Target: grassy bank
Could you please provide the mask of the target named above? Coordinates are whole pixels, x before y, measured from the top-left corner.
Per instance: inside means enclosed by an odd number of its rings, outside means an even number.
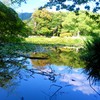
[[[45,45],[63,45],[68,46],[72,45],[77,46],[82,46],[84,43],[84,38],[82,37],[62,37],[64,38],[60,37],[51,37],[51,38],[40,36],[35,36],[31,37],[27,38],[26,37],[25,42],[34,44]]]

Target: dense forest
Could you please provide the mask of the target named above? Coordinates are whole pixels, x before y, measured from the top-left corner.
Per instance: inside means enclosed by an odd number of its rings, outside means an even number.
[[[33,35],[51,36],[76,36],[81,35],[85,36],[94,35],[100,33],[100,14],[96,13],[89,12],[85,11],[79,11],[78,13],[74,12],[49,12],[48,10],[44,9],[40,10],[36,10],[33,14],[29,20],[25,21],[32,29],[33,31]]]

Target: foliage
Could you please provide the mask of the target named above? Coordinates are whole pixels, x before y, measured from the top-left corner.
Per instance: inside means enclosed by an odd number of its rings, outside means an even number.
[[[60,36],[62,28],[63,17],[64,19],[65,15],[61,12],[54,12],[56,13],[51,13],[53,14],[52,19],[51,25],[52,27],[52,31],[54,36]]]
[[[55,14],[50,12],[45,9],[41,9],[43,10],[38,10],[33,13],[33,19],[32,17],[33,21],[33,26],[34,34],[39,35],[51,36],[55,34],[56,35],[58,35],[58,32],[60,35],[61,24],[62,20],[61,15],[60,13],[55,13]]]
[[[77,16],[76,13],[72,12],[67,13],[67,14],[62,24],[63,28],[62,33],[65,32],[63,33],[70,32],[68,33],[73,33],[73,35],[77,35],[78,31],[81,35],[92,35],[100,32],[100,27],[99,29],[100,25],[100,22],[99,24],[100,20],[100,15],[98,14],[88,12],[88,17],[85,11],[80,11]],[[96,17],[97,17],[95,21],[93,17],[93,16]],[[92,15],[92,19],[91,17]]]
[[[20,18],[19,18],[17,13],[12,9],[8,7],[7,7],[2,3],[0,1],[0,69],[2,66],[3,68],[4,66],[7,71],[9,69],[5,67],[9,67],[8,66],[12,67],[10,66],[12,65],[13,67],[14,63],[16,66],[16,63],[19,63],[13,59],[19,57],[18,53],[19,51],[19,49],[20,49],[20,51],[22,50],[23,46],[20,47],[22,48],[19,48],[16,46],[15,46],[17,41],[17,43],[19,43],[26,37],[31,33],[30,29],[27,28],[26,24],[22,22]]]
[[[10,0],[12,4],[17,3],[15,4],[21,5],[22,2],[26,3],[27,0]]]
[[[50,27],[49,22],[52,20],[51,13],[44,9],[42,10],[37,10],[37,11],[33,13],[33,19],[34,17],[33,21],[34,20],[33,24],[34,22],[33,26],[34,24],[33,28],[34,27],[33,29],[35,34],[44,35],[45,33],[49,33],[50,32],[49,29]]]
[[[65,33],[65,32],[69,32],[75,34],[78,31],[78,25],[77,24],[78,24],[77,18],[78,19],[78,16],[76,16],[74,12],[71,13],[71,12],[67,13],[66,17],[65,18],[64,21],[63,21],[62,26],[63,26],[63,31],[61,31]],[[66,31],[64,32],[64,31]]]
[[[88,10],[93,9],[93,10],[91,11],[96,12],[100,10],[100,4],[99,6],[100,2],[99,0],[49,0],[44,6],[40,7],[40,9],[44,8],[49,7],[52,9],[53,6],[56,6],[56,10],[67,9],[65,10],[74,11],[79,11],[81,7],[82,4],[84,4],[84,9]],[[90,3],[92,3],[94,6],[91,7],[89,4]]]
[[[86,65],[85,70],[89,76],[89,78],[91,78],[95,81],[100,80],[100,36],[96,37],[92,37],[94,38],[91,40],[86,41],[85,47],[83,53],[82,51],[82,56],[81,56],[84,61],[86,61]]]
[[[47,8],[45,7],[50,7],[52,9],[53,6],[56,6],[56,10],[65,9],[71,11],[79,11],[80,9],[80,7],[77,7],[77,5],[86,4],[84,7],[86,10],[90,10],[91,6],[90,8],[89,2],[90,4],[91,2],[95,4],[96,5],[92,6],[93,10],[93,12],[96,12],[100,10],[100,6],[98,5],[100,5],[99,0],[49,0],[45,5],[39,8],[40,9]],[[10,1],[12,4],[17,3],[15,4],[21,5],[22,2],[26,3],[28,1],[26,0],[7,0]],[[68,3],[65,3],[66,2]]]
[[[81,35],[91,35],[95,34],[100,33],[100,14],[92,13],[93,12],[80,11],[76,14],[75,12],[50,12],[45,9],[41,9],[43,10],[37,10],[37,11],[33,13],[33,18],[32,16],[31,20],[27,21],[28,25],[32,28],[35,35],[52,36],[65,36],[62,34],[66,34],[66,36],[75,36],[80,34]]]
[[[20,41],[20,40],[24,38],[22,37],[27,37],[29,33],[29,30],[28,30],[26,25],[20,20],[16,12],[12,9],[7,7],[2,3],[0,1],[0,43],[16,41]]]
[[[90,10],[92,8],[94,9],[91,11],[96,12],[100,10],[100,1],[98,0],[49,0],[45,5],[39,8],[40,9],[47,8],[45,7],[50,7],[52,9],[53,6],[56,6],[56,10],[65,9],[71,11],[79,11],[81,7],[82,6],[78,6],[84,4],[85,6],[83,7],[87,10]],[[22,2],[26,3],[28,1],[26,0],[8,0],[11,1],[12,4],[17,3],[15,4],[21,5]],[[95,6],[90,7],[89,3],[91,3]],[[65,3],[66,2],[68,3]]]

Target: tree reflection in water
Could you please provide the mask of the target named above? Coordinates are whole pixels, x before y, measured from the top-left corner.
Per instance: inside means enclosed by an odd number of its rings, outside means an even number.
[[[14,80],[18,78],[20,79],[24,79],[24,77],[28,77],[29,76],[34,78],[34,74],[39,74],[45,76],[47,76],[49,80],[53,81],[57,81],[55,80],[55,76],[57,76],[57,75],[54,70],[53,70],[50,66],[48,70],[43,70],[35,68],[28,68],[28,66],[27,66],[29,63],[29,59],[24,58],[20,57],[22,58],[8,58],[0,59],[0,87],[4,87],[5,88],[11,86],[9,85],[13,85],[14,84],[9,82],[15,82],[11,80],[15,79]],[[26,73],[26,75],[23,75],[23,73]]]
[[[0,86],[2,87],[6,87],[8,84],[8,86],[11,85],[10,81],[17,77],[19,75],[20,77],[20,69],[25,68],[25,65],[26,59],[11,58],[2,58],[4,59],[0,59]]]
[[[76,91],[77,89],[81,91],[82,91],[85,89],[81,90],[82,88],[79,84],[77,79],[80,77],[80,79],[81,79],[81,74],[80,76],[76,74],[74,75],[75,74],[69,74],[68,71],[69,69],[69,73],[71,71],[73,73],[73,69],[72,66],[75,65],[76,65],[76,68],[80,66],[84,68],[82,63],[78,57],[78,55],[77,53],[75,54],[71,52],[65,52],[61,51],[60,53],[53,49],[52,51],[48,52],[47,56],[50,58],[41,60],[37,59],[31,59],[33,60],[28,59],[25,57],[21,57],[13,55],[14,56],[6,56],[1,59],[0,60],[0,87],[7,88],[11,87],[17,84],[18,84],[19,80],[23,80],[28,81],[28,78],[35,78],[35,74],[36,75],[44,76],[47,80],[49,80],[54,83],[50,85],[50,89],[48,90],[52,90],[52,88],[56,88],[55,92],[52,92],[51,96],[50,94],[49,96],[49,100],[53,100],[51,99],[67,86],[71,86],[71,88],[74,84],[76,87]],[[67,64],[72,67],[67,67],[63,69],[63,67],[59,67],[60,66],[67,66]],[[95,89],[90,86],[95,92],[99,94]],[[34,53],[33,56],[37,56],[38,52],[36,53]],[[55,69],[55,64],[59,68]],[[65,82],[67,84],[61,85],[61,83],[63,83]],[[47,94],[43,91],[42,92],[43,94]],[[21,97],[22,100],[24,100],[24,97]],[[88,86],[86,82],[87,87],[85,88],[88,88],[89,84]],[[58,81],[60,81],[59,85],[58,82]],[[31,64],[32,62],[33,64],[33,65]],[[82,81],[83,80],[79,80],[80,81]],[[75,69],[75,66],[74,67]],[[83,79],[83,76],[82,77]],[[84,86],[83,87],[84,89]]]

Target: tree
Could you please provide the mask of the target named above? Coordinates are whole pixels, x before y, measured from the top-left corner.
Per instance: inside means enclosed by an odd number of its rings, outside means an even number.
[[[59,36],[60,32],[61,32],[62,24],[62,14],[60,13],[54,13],[47,11],[49,10],[43,9],[42,10],[38,10],[33,13],[33,19],[32,17],[33,21],[34,24],[33,25],[34,28],[33,29],[35,34],[38,35],[53,36],[53,35],[58,36]]]
[[[82,35],[89,35],[98,34],[96,33],[100,32],[99,23],[100,19],[99,18],[100,15],[95,13],[89,12],[88,11],[88,17],[86,13],[87,13],[86,11],[79,11],[78,15],[75,14],[77,13],[72,12],[68,12],[65,18],[64,19],[63,24],[62,22],[63,28],[64,31],[73,33],[73,35],[76,35],[78,32]],[[97,20],[95,20],[89,16],[93,16],[94,14],[95,18],[97,16],[99,17],[95,19]]]
[[[52,35],[56,36],[60,36],[62,28],[63,17],[63,13],[61,12],[55,12],[53,13],[52,14],[52,22],[51,23]]]
[[[90,10],[91,8],[89,4],[90,3],[91,3],[95,6],[92,6],[93,10],[91,11],[96,12],[100,10],[100,4],[99,6],[100,2],[99,0],[50,0],[42,7],[39,8],[41,9],[46,7],[50,7],[52,9],[53,6],[56,6],[56,10],[65,9],[71,11],[79,11],[80,9],[80,7],[79,6],[83,4],[86,5],[83,7],[87,10]],[[68,3],[65,3],[66,2]]]
[[[21,20],[18,16],[18,15],[14,10],[10,8],[5,6],[4,4],[0,2],[0,43],[10,42],[14,41],[12,42],[16,41],[20,41],[24,37],[28,36],[29,33],[27,27]]]
[[[34,22],[33,27],[34,33],[38,35],[49,35],[51,32],[50,27],[50,23],[52,20],[52,16],[51,15],[53,14],[45,9],[41,9],[43,10],[38,10],[33,13],[33,24]]]
[[[91,11],[96,12],[100,10],[100,4],[99,6],[100,2],[99,0],[49,0],[45,5],[39,8],[40,9],[42,9],[48,7],[53,8],[51,7],[56,6],[56,10],[65,9],[71,11],[79,11],[80,9],[79,5],[85,4],[84,8],[87,10],[90,10],[91,7],[90,7],[89,3],[91,3],[95,6],[92,6],[93,10]],[[12,4],[17,3],[15,4],[21,5],[22,1],[23,2],[27,3],[27,0],[8,0],[11,1]],[[65,3],[66,2],[68,3]]]
[[[79,31],[78,26],[78,16],[76,16],[74,12],[69,12],[66,14],[66,18],[65,16],[63,23],[62,22],[63,30],[64,33],[68,32],[73,34],[74,35]]]
[[[84,8],[88,10],[90,10],[91,7],[90,7],[88,3],[92,3],[91,2],[95,4],[96,5],[92,6],[93,10],[93,12],[96,12],[100,10],[99,3],[100,5],[99,0],[49,0],[45,5],[39,8],[40,9],[42,9],[48,7],[53,8],[51,7],[56,6],[56,10],[65,9],[71,11],[76,11],[80,10],[80,7],[77,7],[77,5],[86,4]],[[20,5],[21,5],[22,2],[25,2],[26,4],[27,0],[8,0],[11,1],[12,4],[16,3]],[[68,4],[67,4],[64,2],[72,2]]]
[[[2,3],[7,6],[10,6],[11,5],[11,1],[9,0],[2,0]]]
[[[20,56],[16,53],[18,48],[17,46],[17,48],[13,48],[14,44],[15,45],[14,43],[20,43],[25,37],[29,36],[29,35],[31,32],[27,27],[25,23],[24,24],[20,18],[19,18],[17,13],[12,9],[8,7],[6,7],[1,1],[0,4],[0,67],[4,66],[5,68],[5,64],[1,62],[5,62],[7,57],[8,59],[9,57],[9,59],[14,57],[17,58],[15,57]],[[11,61],[7,61],[9,62]]]
[[[12,4],[17,3],[15,4],[21,5],[22,2],[26,3],[27,0],[8,0],[11,1]]]

